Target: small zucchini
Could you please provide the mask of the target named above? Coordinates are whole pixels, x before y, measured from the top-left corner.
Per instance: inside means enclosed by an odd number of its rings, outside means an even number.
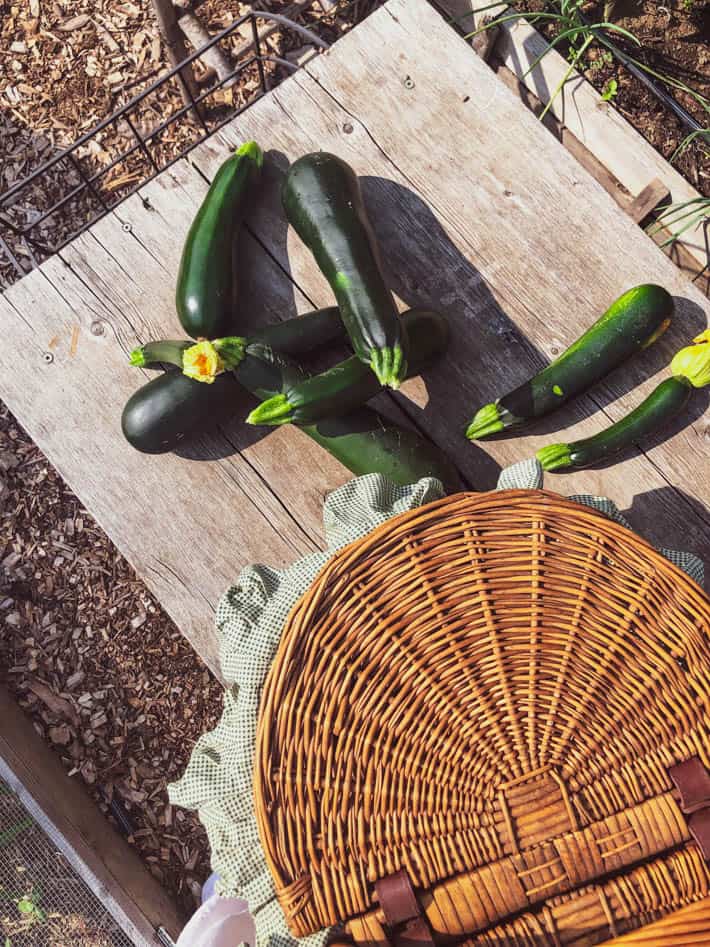
[[[356,355],[373,370],[380,384],[396,388],[406,376],[407,343],[393,298],[383,276],[379,249],[364,206],[357,177],[348,164],[334,155],[323,152],[302,156],[290,168],[283,183],[282,200],[287,219],[310,250],[333,290]]]
[[[192,340],[159,340],[149,342],[132,350],[130,354],[130,365],[141,367],[158,366],[162,364],[168,364],[183,368],[183,353],[194,344]]]
[[[251,341],[261,341],[276,350],[293,356],[311,353],[317,346],[325,346],[345,341],[347,337],[337,307],[329,307],[295,317],[260,329],[249,340],[236,336],[213,340],[214,347],[223,355],[226,345],[230,346],[227,350],[236,359],[239,348],[243,348]],[[191,340],[159,340],[134,348],[130,354],[130,364],[139,367],[147,367],[170,364],[183,369],[183,353],[196,344]]]
[[[647,347],[662,335],[670,323],[674,308],[673,298],[663,287],[653,284],[644,284],[629,290],[616,300],[603,316],[558,358],[532,378],[501,398],[479,409],[466,430],[466,435],[470,440],[481,439],[547,414],[590,387],[636,352]]]
[[[287,385],[283,391],[257,406],[246,419],[249,424],[281,425],[287,423],[310,424],[327,417],[346,413],[377,395],[382,389],[377,377],[354,355],[324,372],[293,385]],[[412,375],[418,374],[425,365],[443,352],[448,342],[448,323],[440,313],[423,310],[411,310],[402,317],[410,343],[409,368]]]
[[[165,453],[187,443],[190,438],[207,430],[234,414],[239,394],[239,387],[230,373],[220,375],[211,386],[200,383],[179,372],[171,371],[152,379],[136,391],[128,400],[123,410],[121,423],[124,436],[133,447],[141,452],[154,454]]]
[[[191,337],[212,339],[229,335],[234,326],[234,301],[236,289],[236,275],[234,267],[234,245],[250,199],[260,176],[263,159],[262,151],[255,142],[251,141],[241,146],[219,169],[188,233],[183,251],[177,280],[176,297],[177,314],[184,329]]]
[[[678,352],[671,363],[672,377],[662,381],[644,401],[624,418],[591,437],[570,443],[553,444],[542,448],[537,452],[537,457],[544,470],[551,471],[566,468],[581,468],[601,463],[610,457],[637,444],[646,437],[659,431],[686,408],[694,389],[710,384],[710,329],[693,340],[695,344],[687,347]]]

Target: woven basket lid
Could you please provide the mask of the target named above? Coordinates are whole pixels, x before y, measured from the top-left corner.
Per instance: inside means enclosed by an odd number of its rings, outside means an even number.
[[[590,509],[544,491],[513,490],[451,496],[395,517],[330,560],[289,615],[262,697],[255,769],[255,802],[261,840],[290,928],[296,937],[345,921],[348,934],[359,944],[411,943],[421,938],[392,936],[404,918],[400,906],[385,905],[383,880],[404,875],[429,933],[483,945],[597,944],[710,895],[710,872],[697,842],[710,815],[710,745],[710,603],[699,587],[637,535]],[[683,761],[692,778],[690,790],[673,773]]]

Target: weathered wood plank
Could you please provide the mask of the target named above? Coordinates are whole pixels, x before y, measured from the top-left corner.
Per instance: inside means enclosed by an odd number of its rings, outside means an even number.
[[[228,428],[206,439],[190,453],[203,461],[173,455],[149,456],[134,452],[120,435],[120,414],[124,402],[141,382],[141,373],[128,367],[125,356],[132,346],[151,337],[175,336],[178,326],[172,298],[176,268],[175,252],[171,270],[144,248],[166,243],[167,222],[163,221],[162,241],[147,229],[141,243],[140,212],[152,223],[153,218],[137,197],[121,205],[122,219],[112,214],[9,291],[0,302],[11,343],[1,354],[2,396],[159,599],[208,664],[217,667],[211,613],[218,597],[247,561],[265,561],[283,565],[317,547],[321,496],[313,493],[296,516],[268,484],[264,473],[238,452],[246,435]],[[294,479],[295,462],[280,433],[270,441],[279,477]],[[284,278],[261,249],[253,270],[263,269],[265,286],[280,287]],[[175,215],[170,223],[175,243],[180,247],[190,215]],[[42,360],[48,341],[55,336],[59,339],[51,365]],[[247,399],[235,407],[238,417],[249,409]],[[71,354],[71,337],[78,326],[76,353]],[[132,233],[122,229],[130,217],[134,221]],[[163,178],[154,190],[167,187]]]
[[[186,919],[157,881],[151,876],[138,856],[110,825],[80,784],[66,775],[58,758],[38,735],[32,725],[4,688],[0,688],[0,775],[19,796],[20,800],[50,836],[77,872],[130,934],[136,945],[155,945],[160,943],[155,932],[161,926],[176,940]]]
[[[453,456],[475,485],[491,486],[495,466],[526,456],[553,437],[554,428],[566,424],[565,439],[588,434],[626,413],[654,386],[673,351],[706,325],[707,302],[614,203],[501,84],[426,4],[406,4],[397,0],[370,18],[367,34],[355,30],[331,53],[320,58],[193,153],[191,158],[209,177],[217,167],[224,147],[253,136],[271,147],[279,169],[305,150],[329,149],[345,157],[360,173],[393,283],[404,305],[442,305],[453,321],[455,344],[445,364],[428,372],[426,386],[410,382],[403,391],[425,409],[409,411]],[[661,344],[633,361],[587,398],[536,429],[544,434],[489,443],[483,451],[464,442],[460,431],[473,409],[500,391],[501,377],[511,386],[566,346],[626,288],[643,281],[660,281],[679,296],[676,325]],[[696,458],[706,445],[706,423],[699,417],[706,402],[701,393],[683,423],[694,422],[671,439],[610,469],[550,478],[550,485],[565,491],[607,493],[634,511],[636,525],[657,541],[683,543],[707,554],[709,483]],[[272,170],[266,194],[251,222],[261,241],[317,304],[328,304],[331,294],[309,254],[285,228],[278,198],[279,174]],[[372,89],[378,89],[391,108],[372,108]],[[444,74],[438,66],[445,47],[447,68]],[[695,506],[682,493],[689,490],[699,499]],[[397,48],[397,57],[381,55],[381,50]],[[330,66],[339,49],[338,70]]]

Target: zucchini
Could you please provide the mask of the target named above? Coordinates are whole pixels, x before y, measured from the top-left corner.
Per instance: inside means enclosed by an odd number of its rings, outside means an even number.
[[[282,200],[287,218],[311,252],[334,292],[342,317],[356,355],[373,370],[380,384],[396,388],[406,376],[406,335],[402,328],[393,297],[384,280],[378,246],[364,206],[357,177],[348,164],[334,155],[322,152],[302,156],[290,168],[283,183]]]
[[[434,477],[440,481],[448,493],[461,489],[460,477],[455,467],[444,453],[433,443],[417,432],[401,428],[368,407],[361,407],[340,418],[329,418],[299,428],[329,452],[356,476],[377,472],[398,484],[407,485],[425,477]]]
[[[670,323],[674,308],[673,298],[663,287],[653,284],[644,284],[629,290],[616,300],[603,316],[558,358],[532,378],[499,399],[479,409],[466,430],[466,436],[471,440],[483,438],[547,414],[590,387],[636,352],[648,346],[661,336]]]
[[[404,429],[386,419],[370,408],[363,407],[338,418],[327,418],[299,429],[326,450],[357,476],[374,472],[380,473],[399,484],[407,484],[415,482],[423,477],[439,478],[447,491],[460,490],[460,479],[456,469],[446,456],[437,446],[417,432]],[[305,375],[302,368],[283,356],[276,356],[264,343],[256,343],[249,347],[248,356],[234,373],[242,385],[262,400],[277,393],[287,386],[296,384]]]
[[[553,444],[537,451],[537,457],[543,468],[549,471],[570,467],[576,468],[588,466],[602,462],[611,456],[636,444],[645,437],[662,429],[686,407],[694,389],[710,385],[710,328],[695,338],[692,345],[684,347],[674,357],[670,365],[671,377],[661,382],[647,398],[624,418],[592,437],[567,444]]]
[[[236,275],[234,265],[234,245],[250,198],[261,173],[263,155],[258,145],[252,140],[241,146],[219,169],[188,233],[183,251],[178,275],[176,293],[176,307],[181,324],[188,335],[198,339],[212,339],[229,335],[234,327],[234,298],[236,290]]]
[[[537,457],[544,470],[551,471],[569,467],[580,468],[600,463],[617,453],[634,446],[645,437],[659,430],[668,423],[686,407],[692,393],[692,386],[686,379],[670,378],[660,383],[642,403],[621,420],[591,437],[567,444],[554,444],[541,448],[537,453]]]
[[[169,364],[181,368],[183,352],[194,344],[192,340],[160,340],[147,343],[132,350],[130,354],[130,364],[137,367],[154,366],[162,364]]]
[[[357,357],[353,356],[318,375],[306,379],[299,383],[286,386],[283,391],[257,406],[246,419],[247,423],[277,425],[288,423],[310,424],[326,417],[346,413],[377,395],[382,389],[376,377]],[[448,323],[441,314],[424,310],[411,310],[402,317],[410,343],[409,366],[411,375],[417,375],[426,364],[445,350],[448,340]]]
[[[131,396],[124,407],[121,423],[124,436],[133,447],[141,452],[155,454],[168,452],[185,443],[193,436],[203,432],[234,414],[239,387],[230,373],[220,374],[211,385],[195,381],[180,372],[171,371],[149,381]]]
[[[317,346],[323,346],[344,342],[347,338],[337,307],[328,307],[261,328],[252,337],[251,341],[260,341],[285,354],[297,355],[310,353]],[[168,363],[182,369],[184,351],[194,345],[193,340],[159,340],[134,348],[130,354],[130,364],[139,367],[150,367]],[[225,341],[233,343],[236,350],[248,344],[249,340],[238,337],[227,337],[223,339],[214,340],[216,349],[220,350]]]
[[[261,342],[282,353],[293,357],[311,354],[315,348],[347,342],[347,334],[337,307],[328,307],[297,316],[256,330],[253,334],[253,339]]]

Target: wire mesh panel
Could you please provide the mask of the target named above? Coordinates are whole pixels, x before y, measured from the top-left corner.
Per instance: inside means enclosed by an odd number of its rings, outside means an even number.
[[[0,944],[4,947],[131,947],[132,943],[105,908],[78,876],[6,784],[0,781]]]
[[[296,45],[305,43],[314,52],[328,48],[328,43],[309,29],[280,14],[251,10],[210,39],[204,46],[155,81],[63,151],[59,152],[0,196],[0,287],[26,274],[48,256],[58,251],[134,192],[268,92],[274,85],[299,68],[299,62],[288,56]],[[233,68],[218,77],[206,65],[202,57],[215,47],[227,49]],[[187,82],[187,69],[199,71],[202,82]],[[109,155],[109,160],[96,161],[98,152]],[[280,40],[271,41],[276,32]]]

